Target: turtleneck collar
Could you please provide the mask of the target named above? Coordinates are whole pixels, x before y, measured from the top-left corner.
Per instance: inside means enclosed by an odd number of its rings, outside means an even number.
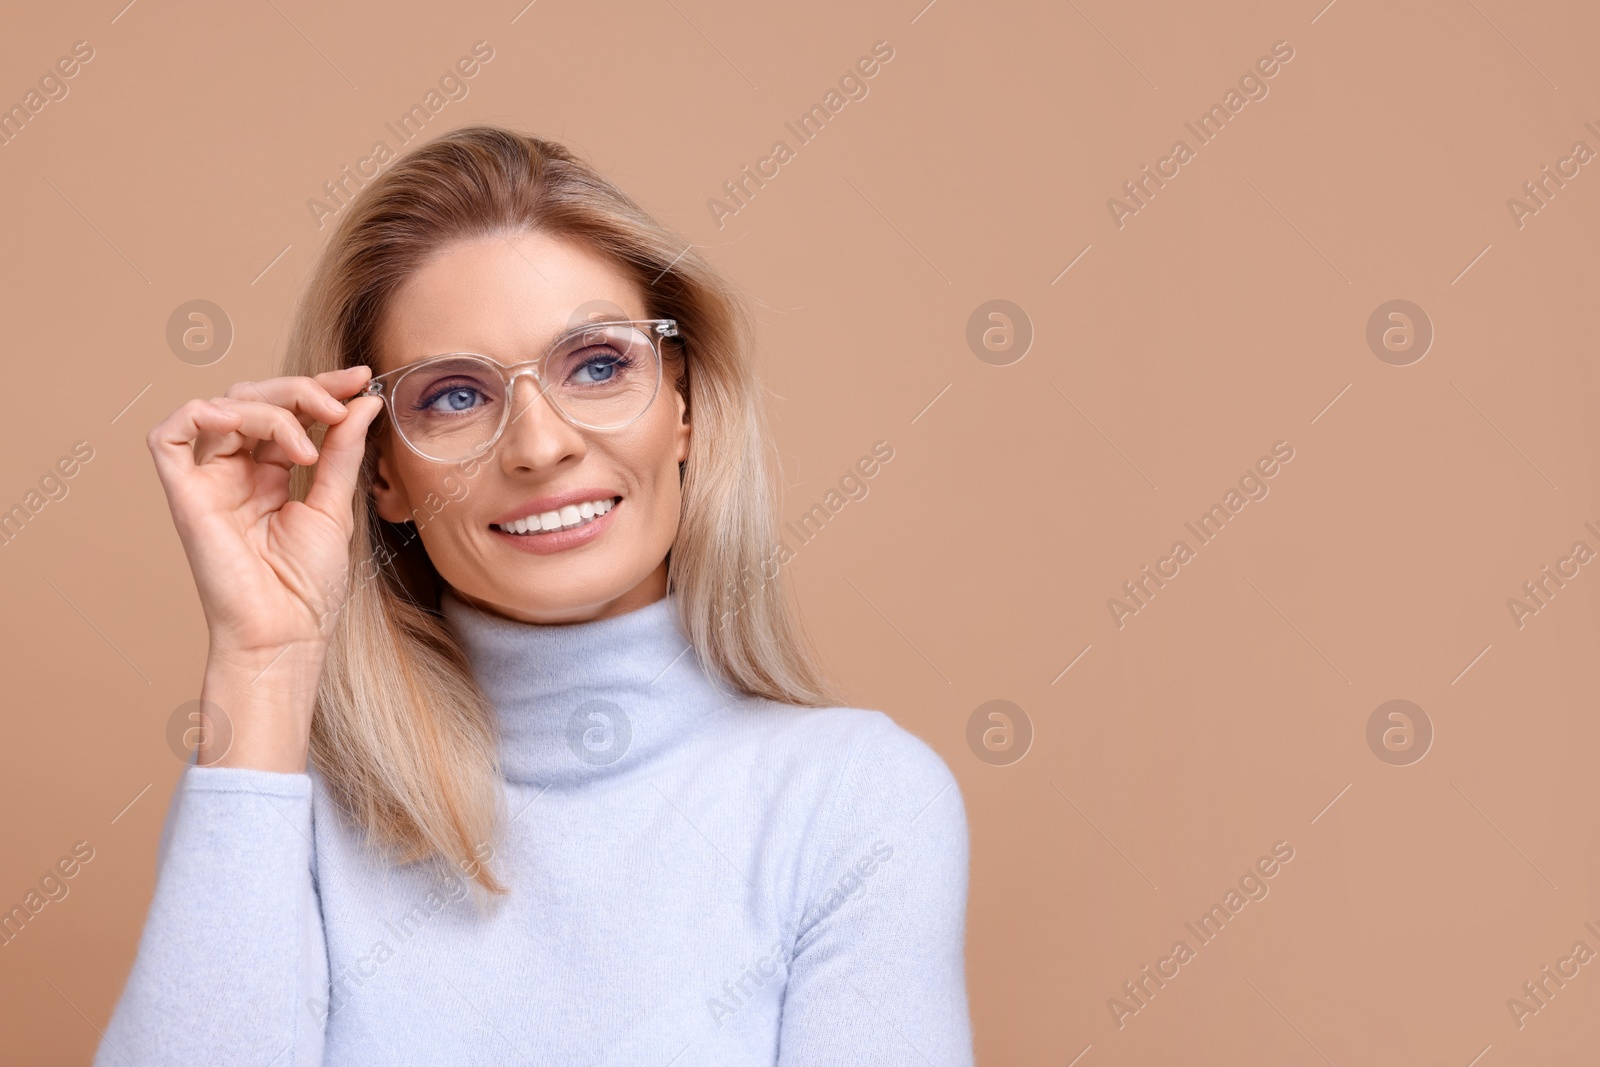
[[[507,780],[540,788],[581,789],[631,772],[659,758],[692,733],[707,714],[728,703],[731,695],[707,674],[682,629],[673,595],[620,615],[588,622],[548,625],[526,623],[490,614],[445,590],[440,609],[469,658],[477,682],[497,712],[502,770]]]

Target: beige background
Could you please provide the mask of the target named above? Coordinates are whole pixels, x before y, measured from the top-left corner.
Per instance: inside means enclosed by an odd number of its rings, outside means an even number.
[[[11,1062],[86,1063],[130,965],[153,881],[156,837],[180,767],[164,736],[173,709],[197,695],[205,639],[196,596],[143,440],[147,429],[185,399],[273,373],[296,295],[323,237],[306,203],[356,161],[480,39],[495,53],[424,131],[492,121],[566,141],[706,252],[754,301],[791,522],[883,439],[895,457],[788,568],[806,619],[858,705],[883,709],[935,746],[959,776],[973,828],[968,967],[978,1060],[987,1064],[1549,1064],[1592,1060],[1600,1027],[1600,963],[1585,966],[1519,1028],[1506,1002],[1600,927],[1595,640],[1600,634],[1600,565],[1587,565],[1519,628],[1506,602],[1581,540],[1600,552],[1593,321],[1600,165],[1587,165],[1519,228],[1506,202],[1600,127],[1600,11],[1580,2],[1000,3],[742,5],[718,1],[374,5],[354,11],[289,0],[232,8],[113,2],[13,9],[0,48],[0,102],[17,101],[83,39],[95,55],[1,152],[7,417],[0,421],[0,509],[17,504],[80,439],[95,455],[0,553],[6,632],[0,905],[14,905],[80,840],[95,856],[0,955],[0,1026]],[[1121,630],[1106,605],[1279,440],[1295,458]],[[1119,1029],[1107,1002],[1175,941],[1279,840],[1295,849],[1268,887]],[[203,368],[178,360],[164,339],[169,314],[193,298],[220,304],[236,331],[227,355]],[[1422,360],[1395,367],[1368,348],[1367,318],[1395,298],[1420,304],[1436,333]],[[1367,745],[1367,719],[1391,698],[1420,705],[1436,734],[1419,763],[1389,765]],[[1022,307],[1036,335],[1021,361],[991,366],[967,346],[968,317],[992,298]],[[967,745],[968,719],[989,699],[1014,701],[1035,732],[1024,758],[996,767]],[[1185,130],[1280,40],[1295,57],[1204,147]],[[881,39],[895,54],[809,145],[785,130]],[[1196,156],[1119,230],[1106,202],[1181,137]],[[795,157],[720,229],[706,203],[781,138]]]

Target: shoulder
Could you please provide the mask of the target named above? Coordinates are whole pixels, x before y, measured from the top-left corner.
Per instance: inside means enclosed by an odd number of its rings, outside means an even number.
[[[849,739],[833,790],[835,800],[846,806],[877,802],[885,814],[899,814],[914,817],[941,794],[953,793],[960,803],[959,785],[949,765],[929,743],[882,711],[853,708],[826,709],[834,719],[833,728]]]
[[[791,705],[751,697],[740,716],[748,721],[753,719],[774,742],[804,747],[824,746],[841,751],[842,758],[852,758],[868,750],[881,757],[893,757],[925,770],[933,770],[935,762],[948,773],[948,768],[932,747],[883,711],[854,707],[837,706],[821,707]]]
[[[883,711],[853,707],[805,707],[756,699],[728,718],[743,724],[733,730],[748,731],[747,737],[775,762],[806,765],[829,798],[841,800],[847,805],[873,794],[886,803],[897,797],[914,795],[929,789],[926,800],[941,791],[960,792],[955,777],[947,763],[932,746]]]
[[[917,852],[942,851],[964,862],[968,847],[966,812],[959,783],[948,763],[929,743],[882,711],[851,707],[789,708],[784,712],[787,747],[819,772],[817,802],[813,815],[813,859],[822,863],[869,848],[880,838],[891,848],[896,840]]]
[[[966,810],[957,778],[943,757],[926,741],[881,711],[851,708],[815,710],[806,728],[846,739],[837,761],[827,769],[829,783],[812,815],[803,855],[804,885],[802,917],[795,928],[804,945],[823,927],[850,930],[849,937],[890,936],[899,921],[884,911],[900,915],[925,936],[938,929],[950,934],[944,941],[959,944],[958,930],[964,914],[970,851]]]

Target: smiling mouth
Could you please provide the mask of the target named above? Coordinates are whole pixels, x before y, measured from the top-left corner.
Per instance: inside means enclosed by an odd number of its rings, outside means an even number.
[[[621,500],[620,496],[566,506],[557,510],[529,516],[504,524],[491,524],[491,528],[506,533],[521,536],[532,536],[580,527],[596,520],[608,512]]]

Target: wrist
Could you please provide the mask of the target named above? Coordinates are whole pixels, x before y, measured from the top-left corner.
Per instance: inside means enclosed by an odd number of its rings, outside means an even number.
[[[248,648],[238,647],[212,637],[209,644],[205,670],[207,677],[215,677],[233,684],[245,684],[281,693],[308,693],[314,696],[326,658],[328,642],[321,640],[290,643],[274,647]]]
[[[324,645],[291,645],[275,650],[234,650],[213,648],[208,657],[201,692],[202,711],[208,721],[198,744],[197,761],[200,765],[250,768],[288,773],[304,773],[307,760],[310,728],[326,652]]]

